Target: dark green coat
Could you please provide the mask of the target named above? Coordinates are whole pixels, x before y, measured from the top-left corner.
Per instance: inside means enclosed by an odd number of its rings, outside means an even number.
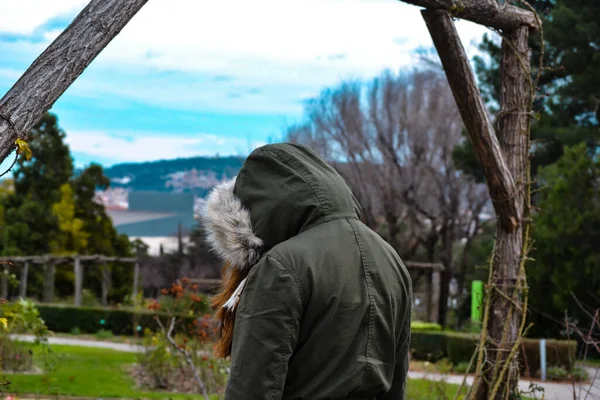
[[[225,397],[229,400],[302,399],[404,399],[409,350],[412,292],[409,274],[396,252],[382,239],[360,221],[360,207],[342,177],[314,152],[303,146],[277,143],[257,149],[246,160],[235,181],[219,185],[208,198],[203,217],[213,248],[240,268],[251,268],[237,306],[230,373]]]

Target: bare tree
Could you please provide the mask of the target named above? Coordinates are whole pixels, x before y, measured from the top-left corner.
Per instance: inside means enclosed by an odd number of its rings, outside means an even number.
[[[288,128],[288,139],[309,144],[332,162],[352,187],[363,207],[365,223],[380,233],[399,253],[404,259],[423,259],[430,262],[442,262],[446,268],[442,278],[439,321],[444,322],[447,308],[448,288],[454,271],[453,264],[455,243],[460,239],[472,240],[477,231],[481,212],[488,203],[488,196],[484,185],[478,185],[455,169],[452,158],[453,149],[462,137],[462,122],[450,90],[440,71],[412,71],[396,76],[387,71],[367,85],[348,81],[335,89],[326,91],[308,106],[306,123]]]

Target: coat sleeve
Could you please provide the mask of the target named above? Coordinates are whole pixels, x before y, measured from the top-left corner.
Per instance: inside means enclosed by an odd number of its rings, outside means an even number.
[[[271,256],[266,256],[251,270],[243,293],[240,298],[234,326],[230,373],[225,395],[225,400],[278,400],[282,398],[288,367],[288,362],[293,353],[298,337],[302,305],[298,282],[289,269]]]

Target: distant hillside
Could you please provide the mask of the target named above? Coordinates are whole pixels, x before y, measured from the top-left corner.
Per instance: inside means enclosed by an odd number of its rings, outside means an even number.
[[[139,163],[124,163],[105,168],[105,175],[111,179],[111,188],[125,188],[137,191],[144,190],[151,190],[167,192],[192,192],[202,196],[215,184],[225,178],[231,178],[235,176],[243,164],[244,157],[197,157]]]

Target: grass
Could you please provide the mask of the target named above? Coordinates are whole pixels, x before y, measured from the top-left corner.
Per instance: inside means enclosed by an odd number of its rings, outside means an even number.
[[[174,395],[166,392],[147,392],[136,388],[127,371],[128,366],[136,362],[136,354],[103,349],[58,345],[53,345],[52,350],[56,360],[56,369],[48,374],[34,375],[5,375],[6,379],[12,382],[9,387],[0,387],[0,393],[10,393],[22,396],[26,394],[31,395],[56,396],[77,396],[99,398],[171,399],[176,400],[198,399],[199,396]],[[436,382],[410,379],[407,386],[407,398],[427,400],[453,399],[459,386]],[[40,351],[34,348],[34,352]]]
[[[198,398],[198,396],[173,395],[169,393],[146,392],[135,388],[134,382],[126,370],[128,366],[136,362],[136,355],[132,353],[121,352],[103,349],[69,346],[53,345],[52,350],[57,359],[57,366],[55,370],[47,374],[39,375],[6,375],[6,379],[10,381],[11,385],[0,389],[2,393],[62,396],[82,396],[112,398],[176,399],[180,400]]]

